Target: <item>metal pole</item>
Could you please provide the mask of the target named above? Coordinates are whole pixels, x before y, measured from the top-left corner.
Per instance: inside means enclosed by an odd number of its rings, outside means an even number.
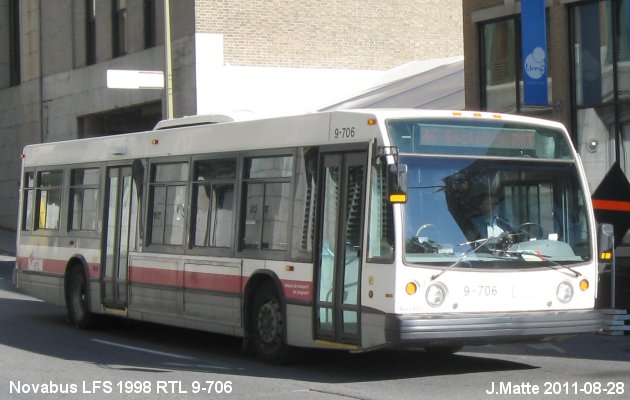
[[[42,21],[42,0],[38,0],[38,36],[39,44],[38,42],[39,68],[39,124],[40,142],[43,143],[45,142],[45,136],[44,128],[45,130],[44,119],[44,82],[43,53],[43,34],[42,30],[43,26]],[[19,17],[19,7],[18,5],[18,19]]]
[[[172,78],[171,36],[170,27],[170,0],[164,0],[164,37],[165,59],[165,71],[164,75],[165,79],[165,86],[164,84],[165,91],[166,113],[167,119],[173,119],[173,101]]]
[[[614,235],[613,237],[612,255],[611,266],[611,309],[614,309],[616,305],[615,303],[616,291],[615,289],[616,285],[616,279],[615,258],[616,258],[615,254],[615,250]]]

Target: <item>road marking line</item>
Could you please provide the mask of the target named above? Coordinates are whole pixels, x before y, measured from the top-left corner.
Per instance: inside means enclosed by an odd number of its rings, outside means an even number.
[[[192,367],[204,369],[223,370],[229,371],[240,370],[242,371],[246,369],[245,368],[237,367],[226,366],[207,364],[194,364],[172,363],[165,363],[165,365],[167,365],[175,367],[185,367],[192,368]]]
[[[173,353],[163,352],[141,347],[126,345],[118,343],[97,339],[91,339],[92,341],[103,344],[118,347],[127,349],[137,351],[169,357],[174,358],[188,360],[195,360],[195,357],[185,356]]]
[[[539,350],[551,350],[561,354],[566,354],[565,350],[553,344],[549,343],[540,343],[538,344],[528,344],[527,346],[534,349]]]

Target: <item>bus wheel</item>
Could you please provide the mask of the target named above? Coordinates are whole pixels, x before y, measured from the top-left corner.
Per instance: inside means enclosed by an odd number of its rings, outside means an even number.
[[[87,282],[83,271],[79,268],[74,267],[71,272],[68,280],[67,297],[68,316],[71,322],[79,329],[87,329],[93,324],[93,316],[89,309],[87,290]]]
[[[286,330],[282,303],[272,282],[269,281],[262,284],[256,293],[253,301],[252,324],[251,322],[253,343],[257,355],[265,361],[273,363],[282,363],[286,361],[289,353],[289,347],[286,343],[286,339],[285,334]]]

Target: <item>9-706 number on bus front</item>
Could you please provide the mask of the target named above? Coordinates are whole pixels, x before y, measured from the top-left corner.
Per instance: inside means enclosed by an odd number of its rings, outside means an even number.
[[[477,285],[475,286],[464,286],[463,293],[464,291],[464,296],[476,296],[493,297],[498,295],[498,290],[497,286],[483,285]]]

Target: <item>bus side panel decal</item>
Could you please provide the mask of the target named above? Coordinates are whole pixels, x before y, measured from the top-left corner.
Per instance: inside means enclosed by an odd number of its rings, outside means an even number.
[[[312,299],[312,293],[313,283],[311,282],[304,281],[286,280],[282,280],[285,298],[287,299],[303,301],[310,302]]]

